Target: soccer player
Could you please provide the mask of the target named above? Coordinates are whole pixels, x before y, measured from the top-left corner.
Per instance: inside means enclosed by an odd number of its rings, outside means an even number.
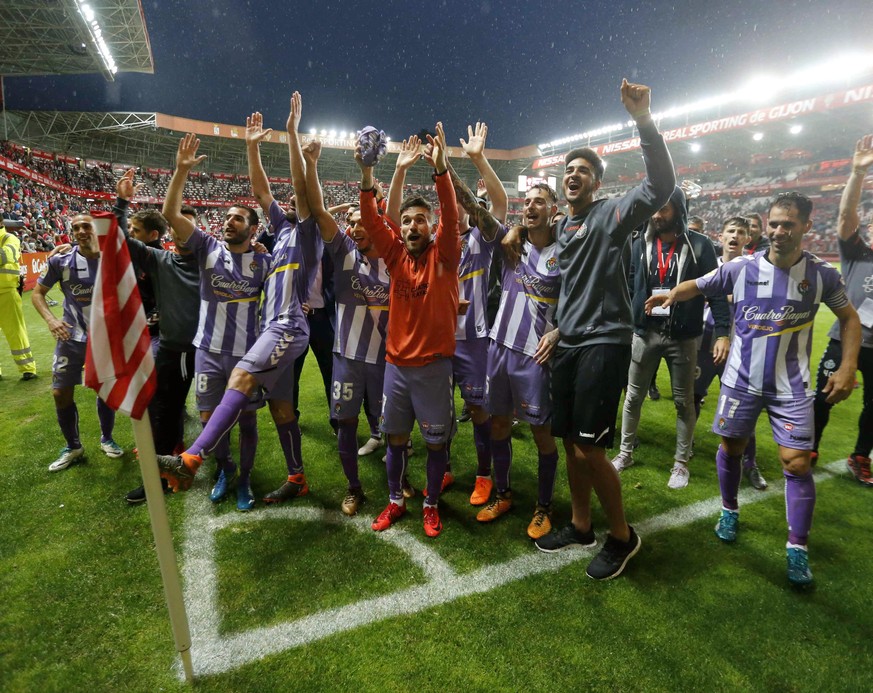
[[[358,454],[357,437],[358,415],[366,396],[370,410],[377,411],[381,405],[385,366],[385,342],[387,330],[389,303],[389,280],[384,259],[374,257],[372,245],[358,208],[349,212],[347,233],[341,233],[332,215],[325,207],[316,168],[322,145],[316,141],[307,145],[303,152],[306,163],[307,193],[311,214],[320,228],[326,251],[332,258],[336,311],[336,338],[333,345],[331,416],[338,420],[337,443],[341,465],[348,482],[348,489],[340,508],[347,515],[355,515],[365,498],[358,472]]]
[[[769,249],[721,265],[717,270],[699,279],[684,282],[666,294],[652,295],[646,302],[647,312],[659,305],[667,306],[699,296],[733,295],[734,333],[729,357],[721,383],[721,390],[712,431],[722,437],[716,458],[723,508],[714,532],[724,542],[735,542],[739,524],[738,490],[741,477],[741,459],[760,412],[766,407],[783,467],[788,534],[787,553],[788,579],[794,585],[808,585],[814,580],[809,568],[807,544],[815,503],[815,486],[809,463],[814,431],[813,402],[809,365],[814,319],[821,301],[835,313],[839,321],[843,355],[841,366],[832,373],[824,390],[832,404],[847,398],[853,389],[861,336],[861,323],[846,294],[839,271],[801,248],[803,236],[811,227],[812,200],[797,191],[777,195],[768,213]]]
[[[362,219],[376,254],[384,259],[391,277],[385,376],[383,392],[382,429],[388,435],[387,470],[390,502],[371,525],[376,532],[387,529],[407,512],[401,485],[406,465],[406,444],[416,419],[427,448],[427,493],[423,508],[424,530],[428,537],[437,537],[443,528],[437,507],[447,463],[446,445],[454,423],[451,358],[454,353],[459,298],[457,275],[460,254],[456,198],[448,172],[446,139],[441,122],[436,124],[436,136],[429,136],[425,156],[435,171],[433,176],[440,202],[441,219],[436,230],[431,205],[421,197],[406,198],[399,208],[400,228],[396,229],[387,216],[379,216],[375,200],[373,168],[364,164],[359,146],[355,158],[361,170],[361,205]]]
[[[303,472],[299,427],[294,412],[293,391],[293,362],[303,352],[308,340],[308,326],[299,299],[307,290],[322,250],[319,232],[315,223],[310,217],[305,191],[305,170],[297,130],[302,112],[302,100],[298,92],[293,93],[286,126],[299,223],[293,227],[270,193],[268,181],[261,164],[258,145],[271,131],[263,129],[260,114],[254,114],[247,121],[246,139],[253,193],[261,206],[267,209],[276,237],[272,258],[268,256],[269,265],[264,284],[264,297],[261,315],[261,334],[232,369],[226,390],[200,437],[180,457],[159,457],[159,463],[174,485],[183,490],[189,487],[202,461],[203,452],[208,452],[234,423],[259,386],[265,389],[286,459],[288,478],[279,488],[263,497],[266,503],[282,502],[308,493],[308,485]],[[237,487],[238,509],[249,509],[254,502],[248,479],[241,479]]]
[[[559,337],[554,321],[561,281],[556,244],[550,220],[557,209],[557,194],[549,185],[540,182],[530,188],[525,195],[523,217],[525,226],[522,255],[516,265],[504,258],[502,268],[500,305],[490,335],[487,371],[488,407],[492,417],[492,450],[494,457],[496,494],[476,516],[479,522],[493,521],[511,509],[514,504],[509,480],[513,451],[511,437],[514,416],[529,423],[538,452],[538,496],[533,518],[526,531],[530,539],[540,539],[551,530],[551,505],[558,463],[558,452],[551,428],[550,368],[547,364]]]
[[[873,486],[870,456],[873,449],[873,247],[869,233],[873,228],[868,227],[868,235],[865,240],[861,233],[861,224],[858,212],[864,180],[873,162],[873,135],[867,135],[857,142],[852,161],[852,169],[841,197],[838,225],[841,270],[846,280],[848,297],[859,314],[862,325],[862,347],[859,353],[858,366],[862,374],[864,388],[862,409],[858,421],[858,433],[852,454],[848,456],[847,464],[855,479],[867,486]],[[815,402],[815,433],[813,453],[816,457],[821,438],[829,419],[832,406],[826,388],[832,373],[841,366],[843,349],[839,324],[835,323],[828,334],[830,341],[819,364]]]
[[[676,417],[676,440],[674,462],[667,485],[672,489],[684,489],[690,480],[688,467],[696,418],[693,402],[693,391],[698,337],[702,334],[705,300],[701,297],[693,302],[648,316],[643,307],[648,296],[666,292],[684,280],[701,277],[718,266],[713,246],[708,238],[687,228],[685,194],[677,185],[668,202],[652,216],[646,231],[632,245],[631,272],[634,331],[631,362],[623,411],[620,453],[611,461],[617,472],[621,472],[634,464],[633,451],[643,403],[654,372],[663,357],[669,369]],[[716,361],[721,363],[726,358],[729,342],[730,318],[726,298],[714,297],[710,303],[714,318]]]
[[[9,345],[15,365],[22,374],[22,380],[30,380],[36,377],[36,364],[31,350],[22,308],[21,296],[19,292],[20,272],[19,260],[21,255],[19,238],[7,231],[0,217],[0,327]]]
[[[491,476],[491,420],[485,405],[485,387],[488,349],[489,344],[487,315],[489,276],[495,244],[494,237],[487,239],[476,224],[477,210],[482,209],[476,196],[462,199],[457,190],[461,256],[458,273],[460,299],[467,303],[467,308],[458,316],[455,353],[452,360],[454,378],[473,424],[473,434],[477,457],[477,473],[469,502],[476,507],[487,503],[493,487]],[[484,151],[488,130],[485,122],[477,122],[475,126],[468,126],[468,140],[460,139],[461,147],[473,163],[482,178],[487,193],[492,203],[491,214],[498,224],[505,222],[508,198],[500,180],[485,156]],[[387,213],[392,220],[397,220],[406,170],[419,159],[417,148],[410,151],[401,151],[389,191]],[[443,491],[454,482],[450,455],[443,483]]]
[[[650,113],[650,88],[623,80],[620,91],[622,103],[637,125],[647,174],[646,180],[620,198],[594,200],[604,172],[603,161],[589,148],[574,149],[566,155],[562,189],[571,213],[558,225],[557,238],[561,285],[556,317],[561,335],[552,364],[553,435],[564,439],[572,506],[572,523],[536,541],[542,551],[556,551],[572,545],[595,546],[596,540],[591,524],[591,492],[596,492],[608,519],[609,531],[603,547],[587,568],[587,574],[596,580],[617,577],[642,544],[638,535],[625,521],[620,480],[604,451],[613,444],[616,412],[627,377],[631,354],[632,316],[625,268],[630,234],[668,201],[676,182],[671,157]]]
[[[190,170],[206,157],[196,155],[200,142],[193,134],[188,134],[179,142],[176,168],[169,184],[163,207],[163,214],[174,230],[177,242],[192,251],[200,270],[200,301],[199,320],[195,339],[195,388],[198,408],[204,430],[198,438],[201,442],[220,406],[235,365],[253,345],[258,335],[258,305],[261,289],[267,277],[270,256],[254,252],[251,243],[259,224],[256,212],[243,204],[228,208],[220,241],[202,231],[182,211],[182,193]],[[239,417],[240,427],[240,464],[244,476],[253,465],[257,444],[256,411],[261,402],[257,392],[247,394],[239,406],[244,412],[234,418],[208,446],[195,448],[201,453],[214,452],[220,473],[209,497],[215,503],[224,499],[238,468],[231,458],[227,433]],[[162,466],[169,485],[175,490],[186,490],[190,485],[190,478],[180,482]],[[159,464],[165,455],[158,455]]]
[[[82,371],[85,363],[88,323],[94,283],[96,278],[100,253],[91,215],[82,213],[75,215],[71,221],[71,229],[77,245],[70,252],[51,256],[31,296],[34,307],[44,320],[53,336],[57,339],[52,368],[52,388],[58,422],[66,444],[57,460],[49,465],[49,472],[63,471],[76,461],[84,459],[85,451],[79,436],[78,411],[74,398],[74,386],[82,383]],[[112,438],[116,413],[98,397],[96,407],[101,430],[101,449],[109,458],[120,458],[124,453]],[[56,319],[46,301],[47,292],[59,282],[64,298],[62,319]]]
[[[694,400],[695,414],[698,419],[703,401],[713,380],[717,375],[720,380],[724,370],[725,357],[716,360],[713,349],[717,346],[714,342],[714,321],[708,302],[703,317],[704,328],[698,347],[697,360],[697,373],[694,386]],[[749,235],[749,223],[747,218],[740,216],[733,216],[724,221],[720,238],[722,254],[718,259],[719,265],[741,256]],[[743,456],[743,474],[755,489],[764,490],[769,486],[761,474],[756,461],[756,437],[754,431],[750,435],[748,444]],[[730,337],[726,336],[721,338],[729,343]]]

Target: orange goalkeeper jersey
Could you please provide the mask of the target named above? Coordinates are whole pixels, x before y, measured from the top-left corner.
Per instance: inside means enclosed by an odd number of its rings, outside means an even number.
[[[418,258],[414,258],[407,250],[395,225],[387,217],[378,215],[374,191],[362,191],[360,195],[362,222],[367,230],[376,253],[385,260],[390,278],[390,305],[385,359],[396,366],[422,366],[442,357],[451,357],[454,353],[459,298],[457,273],[460,259],[460,250],[456,198],[449,174],[434,176],[440,204],[440,221],[432,242]]]

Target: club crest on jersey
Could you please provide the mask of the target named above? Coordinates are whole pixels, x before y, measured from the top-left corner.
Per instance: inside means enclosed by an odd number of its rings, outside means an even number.
[[[465,240],[461,242],[461,254],[463,255],[467,250],[468,246],[468,242],[469,241]]]
[[[556,257],[552,256],[546,262],[546,268],[550,271],[554,271],[558,265],[558,261]]]
[[[341,409],[341,405],[340,403],[336,403],[334,407],[334,412],[337,414],[339,414]]]
[[[811,287],[809,282],[807,279],[803,279],[798,285],[798,290],[801,295],[806,295],[809,291]]]
[[[719,418],[718,422],[717,426],[718,424],[719,429],[724,429],[726,426],[726,422],[724,418]]]
[[[795,427],[794,426],[793,424],[789,423],[785,423],[784,425],[784,429],[787,431],[793,431]]]
[[[575,232],[575,238],[581,240],[587,235],[588,231],[587,223],[583,222],[580,228]]]
[[[835,361],[831,359],[826,360],[823,365],[825,370],[829,370],[829,371],[834,369],[836,365]]]
[[[256,271],[258,267],[258,263],[254,261],[252,261],[249,266],[250,271],[254,272]]]

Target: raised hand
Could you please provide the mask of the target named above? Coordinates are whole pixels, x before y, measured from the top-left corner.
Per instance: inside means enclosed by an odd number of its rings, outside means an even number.
[[[322,149],[321,141],[313,140],[302,149],[304,158],[308,164],[317,162],[320,156]]]
[[[177,169],[189,170],[202,162],[208,156],[204,155],[196,156],[200,145],[200,140],[192,133],[187,133],[180,141],[177,151],[176,165]]]
[[[263,129],[263,118],[261,112],[253,112],[246,120],[245,140],[247,144],[258,144],[265,138],[272,133],[272,129]]]
[[[447,170],[447,149],[446,138],[442,122],[437,122],[435,130],[436,136],[427,135],[429,146],[425,152],[425,158],[432,164],[435,169],[437,174],[441,174]]]
[[[650,88],[644,85],[630,83],[625,79],[623,79],[620,90],[622,103],[630,115],[635,119],[649,114],[651,105]]]
[[[487,125],[483,122],[477,122],[474,130],[472,126],[468,125],[468,140],[460,139],[461,146],[464,152],[472,159],[483,155],[488,130]]]
[[[862,169],[866,171],[873,163],[873,134],[868,134],[862,138],[857,142],[852,161],[852,167],[858,169]]]
[[[297,134],[302,112],[302,97],[296,90],[292,95],[290,102],[290,110],[286,125],[286,129],[289,134]]]
[[[412,135],[408,140],[404,139],[401,145],[401,149],[396,162],[396,169],[407,170],[417,162],[421,157],[420,147],[421,141],[417,135]]]
[[[136,191],[139,186],[134,185],[134,181],[135,169],[131,168],[124,173],[118,181],[116,187],[117,198],[129,201],[135,195]]]

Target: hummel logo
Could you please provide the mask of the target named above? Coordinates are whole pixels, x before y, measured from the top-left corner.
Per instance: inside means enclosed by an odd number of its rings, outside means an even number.
[[[746,283],[747,285],[756,286],[765,286],[769,285],[769,280],[755,281],[747,280]]]
[[[287,349],[294,340],[294,335],[291,333],[285,333],[274,348],[274,349],[270,357],[270,362],[271,366],[275,366],[284,355]]]

